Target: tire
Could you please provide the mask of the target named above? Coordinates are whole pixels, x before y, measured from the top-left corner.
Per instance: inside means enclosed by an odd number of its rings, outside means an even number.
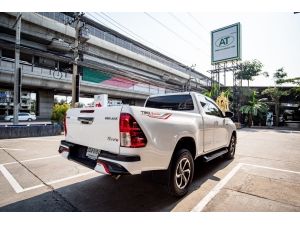
[[[180,149],[182,150],[177,151],[173,157],[172,158],[171,164],[169,168],[168,175],[168,190],[171,195],[178,197],[184,196],[188,191],[188,189],[193,179],[194,171],[194,161],[192,155],[189,150],[185,149]],[[183,171],[185,170],[186,172]]]
[[[28,120],[29,122],[33,120],[31,119],[30,117]]]
[[[234,158],[236,147],[236,136],[233,134],[232,134],[230,142],[228,148],[228,154],[227,152],[224,156],[225,159],[229,160]]]
[[[11,117],[10,122],[13,122],[13,118],[12,119]]]

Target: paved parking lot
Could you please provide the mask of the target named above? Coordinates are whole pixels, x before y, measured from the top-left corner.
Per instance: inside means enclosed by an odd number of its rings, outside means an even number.
[[[151,173],[133,176],[123,176],[118,181],[111,177],[101,175],[77,164],[66,160],[58,155],[57,150],[60,141],[65,136],[13,139],[0,140],[0,211],[300,211],[300,132],[280,130],[244,129],[238,131],[238,142],[235,160],[225,161],[221,159],[217,159],[209,163],[196,162],[194,180],[190,192],[184,198],[178,199],[168,195],[164,186],[157,181],[153,181]]]

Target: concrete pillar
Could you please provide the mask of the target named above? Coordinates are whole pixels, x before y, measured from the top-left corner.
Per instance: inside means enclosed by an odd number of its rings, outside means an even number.
[[[32,68],[31,69],[33,73],[34,70],[34,66],[35,62],[34,59],[34,55],[32,55]]]
[[[46,91],[42,90],[44,91],[38,91],[37,96],[37,115],[39,119],[45,119],[50,120],[51,118],[53,105],[54,103],[54,92],[50,91],[52,90]]]
[[[2,56],[2,49],[0,47],[0,56],[1,58]],[[2,59],[0,58],[0,67],[1,65]]]

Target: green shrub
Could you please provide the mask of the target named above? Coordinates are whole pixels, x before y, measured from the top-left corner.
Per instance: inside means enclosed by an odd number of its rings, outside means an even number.
[[[51,120],[55,121],[61,124],[63,123],[64,117],[66,115],[66,111],[70,108],[70,105],[66,103],[61,104],[57,103],[59,104],[55,104],[53,107],[52,113]]]

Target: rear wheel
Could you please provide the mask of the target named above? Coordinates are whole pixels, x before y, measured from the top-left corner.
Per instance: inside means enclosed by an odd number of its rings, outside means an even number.
[[[227,159],[233,159],[235,154],[236,144],[236,136],[233,134],[232,134],[229,146],[228,147],[228,152],[223,156]]]
[[[169,169],[169,172],[168,189],[170,193],[171,194],[178,197],[185,195],[188,191],[188,189],[192,181],[194,172],[194,161],[192,156],[189,150],[185,149],[182,149],[175,153]]]
[[[28,120],[29,122],[33,120],[31,119],[30,117]]]

